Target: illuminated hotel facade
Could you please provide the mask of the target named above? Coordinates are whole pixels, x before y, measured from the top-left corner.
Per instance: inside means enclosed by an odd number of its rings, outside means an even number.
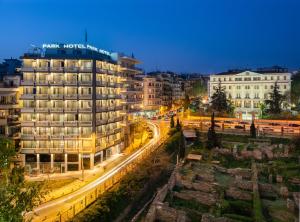
[[[21,152],[24,156],[25,165],[29,171],[39,173],[75,171],[83,169],[93,169],[94,165],[103,161],[120,152],[124,146],[124,136],[123,111],[124,103],[121,96],[122,80],[122,68],[118,61],[118,55],[101,50],[91,46],[80,44],[44,44],[42,50],[22,55],[23,63],[23,79],[22,83],[23,91],[21,98],[23,105],[21,112]]]

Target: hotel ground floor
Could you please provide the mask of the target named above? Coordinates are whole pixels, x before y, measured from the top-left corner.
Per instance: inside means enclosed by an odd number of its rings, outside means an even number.
[[[64,173],[72,171],[89,170],[94,168],[94,166],[104,161],[109,159],[113,156],[120,153],[122,149],[123,143],[116,145],[104,150],[102,150],[96,153],[29,153],[23,154],[22,158],[26,173],[30,175],[44,174],[57,173]]]

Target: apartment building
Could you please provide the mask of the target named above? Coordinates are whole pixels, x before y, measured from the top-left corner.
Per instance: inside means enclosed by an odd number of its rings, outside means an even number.
[[[35,50],[22,56],[23,64],[23,76],[21,100],[24,102],[21,111],[21,152],[24,156],[24,163],[28,171],[40,173],[76,171],[83,169],[92,169],[94,165],[103,161],[120,152],[123,147],[123,124],[121,89],[122,68],[113,54],[89,45],[79,44],[44,44],[42,51]]]
[[[261,69],[257,71],[245,71],[241,72],[237,71],[231,71],[210,76],[210,80],[208,84],[208,93],[210,100],[214,92],[215,87],[217,87],[220,81],[222,87],[224,88],[228,99],[232,102],[235,108],[235,113],[238,118],[246,119],[250,120],[254,117],[258,117],[260,113],[260,104],[264,103],[265,99],[269,99],[269,95],[273,90],[276,81],[281,94],[287,95],[291,89],[291,74],[286,71],[288,70],[276,69]]]
[[[0,135],[4,137],[12,139],[17,149],[19,147],[20,131],[20,123],[19,119],[20,113],[20,103],[19,99],[20,97],[21,89],[19,88],[21,80],[21,75],[7,75],[2,77],[3,81],[0,84]]]
[[[162,92],[162,81],[157,78],[153,76],[145,76],[143,79],[143,83],[144,89],[143,87],[144,95],[144,100],[143,102],[144,110],[147,111],[159,112],[160,109],[162,104],[162,98],[161,100]]]

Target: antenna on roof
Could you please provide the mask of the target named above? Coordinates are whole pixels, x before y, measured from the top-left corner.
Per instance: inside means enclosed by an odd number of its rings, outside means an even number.
[[[87,46],[87,36],[88,38],[87,33],[87,29],[85,29],[85,43]]]

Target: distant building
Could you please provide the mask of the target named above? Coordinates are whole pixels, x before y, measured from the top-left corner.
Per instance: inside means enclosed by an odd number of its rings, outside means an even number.
[[[20,85],[21,79],[20,75],[13,75],[9,75],[3,76],[3,80],[0,83],[0,135],[8,138],[12,139],[15,144],[17,149],[19,147],[20,133],[20,123],[19,119],[20,115],[20,106],[21,108],[20,99],[21,90]]]
[[[12,59],[4,59],[4,62],[2,63],[0,63],[0,81],[3,80],[3,77],[9,75],[13,75],[20,74],[19,71],[22,65],[22,62],[20,60],[11,58]]]
[[[144,89],[143,87],[144,95],[144,99],[143,103],[144,111],[151,111],[155,113],[159,111],[162,104],[162,97],[161,99],[162,93],[162,82],[158,78],[151,76],[145,76],[143,79],[143,83]]]
[[[264,103],[265,99],[269,99],[269,94],[271,93],[276,81],[281,94],[289,94],[291,87],[291,74],[284,69],[278,69],[274,70],[270,69],[258,69],[260,70],[255,72],[251,71],[245,71],[241,72],[237,71],[231,71],[210,76],[208,87],[209,100],[211,101],[211,98],[215,91],[215,87],[216,88],[220,82],[221,86],[225,89],[227,97],[233,104],[235,108],[235,113],[238,118],[248,119],[252,119],[252,117],[258,117],[260,113],[260,104]]]

